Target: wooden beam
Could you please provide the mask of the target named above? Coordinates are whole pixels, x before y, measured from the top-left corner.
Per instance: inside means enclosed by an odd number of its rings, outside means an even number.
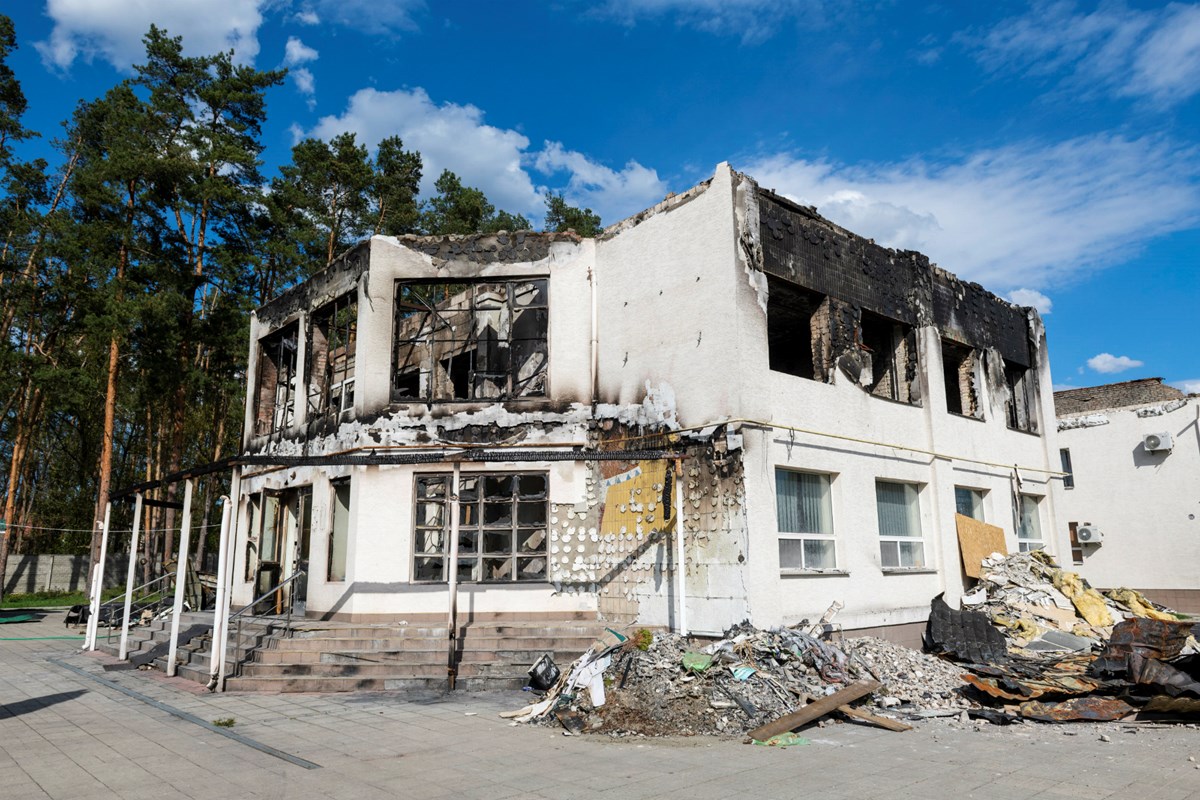
[[[791,731],[816,720],[878,689],[882,684],[873,680],[860,680],[831,695],[821,698],[798,710],[749,732],[748,736],[754,740],[764,741],[774,736]]]
[[[893,731],[900,732],[911,730],[911,726],[894,719],[871,714],[860,709],[847,705],[843,705],[836,708],[839,712],[853,719]]]

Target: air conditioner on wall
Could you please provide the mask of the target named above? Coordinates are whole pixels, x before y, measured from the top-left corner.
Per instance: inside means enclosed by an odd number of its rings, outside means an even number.
[[[1170,451],[1173,446],[1172,438],[1170,433],[1164,432],[1162,433],[1148,434],[1143,437],[1143,445],[1145,450],[1149,452],[1159,452]]]
[[[1076,530],[1076,539],[1082,544],[1097,544],[1103,541],[1104,535],[1096,526],[1079,526]]]

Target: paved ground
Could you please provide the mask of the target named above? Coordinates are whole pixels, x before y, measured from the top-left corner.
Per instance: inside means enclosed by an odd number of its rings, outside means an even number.
[[[975,726],[942,720],[925,722],[912,732],[894,733],[846,724],[809,729],[810,746],[776,750],[711,738],[653,740],[568,737],[545,727],[512,727],[496,713],[519,706],[526,696],[516,693],[424,698],[394,695],[213,695],[188,682],[164,679],[159,673],[102,670],[110,658],[79,653],[81,637],[63,637],[60,611],[37,621],[0,625],[0,799],[84,798],[396,798],[670,798],[910,798],[1200,798],[1200,738],[1197,726]],[[299,766],[195,723],[233,717],[235,734],[320,767]],[[189,722],[169,710],[194,716]]]

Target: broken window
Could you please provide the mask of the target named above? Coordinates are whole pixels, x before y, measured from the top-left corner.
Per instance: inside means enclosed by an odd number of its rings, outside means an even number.
[[[543,473],[461,474],[459,486],[459,525],[457,554],[458,582],[479,582],[544,581],[547,576],[547,475]],[[414,581],[443,582],[448,581],[451,477],[446,475],[416,477],[416,513],[414,529]]]
[[[401,281],[397,283],[393,389],[393,399],[429,402],[452,400],[494,400],[545,396],[548,358],[548,281],[544,279],[470,282]]]
[[[1065,473],[1063,477],[1063,485],[1064,489],[1073,489],[1075,485],[1070,451],[1065,447],[1060,450],[1060,457],[1062,472]]]
[[[776,468],[776,495],[780,567],[782,572],[836,568],[836,547],[833,535],[830,489],[830,475],[808,473]]]
[[[1005,382],[1005,403],[1007,424],[1010,429],[1036,433],[1037,428],[1032,407],[1032,371],[1006,359],[1003,361]]]
[[[917,358],[914,333],[912,327],[863,310],[860,322],[858,344],[868,357],[869,369],[864,369],[860,379],[861,384],[873,395],[903,402],[915,402],[916,398],[911,389],[916,376]]]
[[[818,372],[814,357],[814,343],[817,339],[813,326],[824,298],[819,294],[809,291],[783,280],[768,276],[769,295],[768,306],[768,352],[770,369],[808,379],[817,379]]]
[[[1084,562],[1084,550],[1081,543],[1078,538],[1077,534],[1079,523],[1073,521],[1068,523],[1072,559],[1073,565],[1082,565]]]
[[[298,322],[295,322],[260,340],[259,349],[259,370],[254,431],[256,435],[270,434],[284,430],[294,424],[296,395]]]
[[[338,415],[353,408],[354,398],[357,313],[357,295],[352,292],[341,297],[314,313],[310,330],[308,407],[311,415]]]
[[[964,487],[956,486],[955,491],[956,513],[969,517],[978,521],[984,521],[983,508],[983,491]]]
[[[1042,535],[1040,521],[1040,498],[1030,495],[1018,495],[1018,524],[1017,533],[1019,552],[1043,549],[1045,545]]]
[[[975,383],[977,352],[969,347],[952,342],[942,340],[942,359],[947,409],[950,413],[967,416],[978,417],[979,406]]]
[[[885,481],[876,481],[877,510],[880,540],[881,563],[884,568],[919,568],[925,566],[924,547],[919,508],[919,488],[916,484]]]

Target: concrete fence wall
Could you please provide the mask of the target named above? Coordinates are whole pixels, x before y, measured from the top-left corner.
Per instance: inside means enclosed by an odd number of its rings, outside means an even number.
[[[88,591],[89,585],[88,566],[89,558],[85,555],[30,555],[22,556],[12,555],[9,559],[4,580],[4,594],[20,594],[53,590],[72,591]],[[125,585],[127,554],[113,554],[107,560],[104,583],[106,588]]]

